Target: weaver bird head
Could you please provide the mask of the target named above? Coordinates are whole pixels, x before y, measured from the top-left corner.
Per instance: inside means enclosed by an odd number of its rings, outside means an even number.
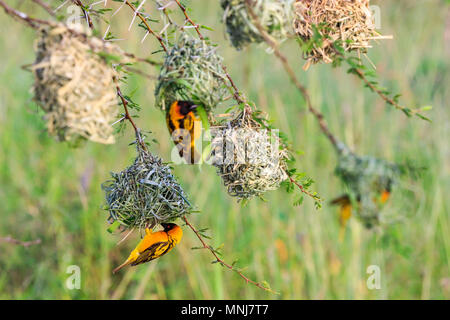
[[[180,114],[185,116],[186,115],[190,112],[195,110],[198,106],[193,103],[194,102],[186,101],[178,101],[176,102],[179,109],[180,110],[178,110]]]
[[[181,240],[183,233],[181,228],[177,225],[173,223],[161,223],[161,225],[164,229],[164,233],[165,232],[170,236],[177,242],[178,242]]]
[[[169,232],[171,230],[179,226],[175,225],[177,224],[171,223],[161,223],[161,225],[164,229],[165,232]]]

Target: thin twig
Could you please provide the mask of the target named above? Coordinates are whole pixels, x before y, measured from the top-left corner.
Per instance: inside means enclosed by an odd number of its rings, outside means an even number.
[[[309,196],[314,199],[318,199],[318,196],[313,194],[307,190],[298,182],[293,178],[290,176],[289,175],[289,180],[298,187],[301,191]]]
[[[186,216],[184,216],[183,219],[188,227],[194,232],[202,244],[203,248],[209,250],[215,258],[216,260],[215,262],[219,263],[230,270],[235,272],[248,283],[250,283],[263,290],[270,292],[274,294],[278,294],[278,293],[267,287],[266,287],[260,283],[252,280],[247,277],[241,272],[235,268],[231,265],[225,262],[220,258],[212,247],[205,242],[203,238],[200,234],[198,230],[189,222]]]
[[[229,74],[226,67],[224,66],[222,66],[222,68],[233,89],[233,96],[237,103],[238,102],[239,104],[243,104],[247,107],[250,107],[248,103],[245,98],[245,97],[242,96],[239,90],[235,84],[233,80]]]
[[[155,61],[148,58],[142,58],[138,57],[131,53],[124,52],[124,55],[138,62],[141,62],[146,63],[152,66],[162,66],[163,64],[163,63],[159,61]]]
[[[415,115],[420,114],[420,110],[412,110],[408,108],[401,105],[385,94],[378,88],[368,79],[362,70],[355,68],[354,70],[359,77],[363,80],[370,89],[381,97],[387,104],[391,105],[407,114],[408,115]]]
[[[175,24],[170,17],[167,11],[167,9],[168,8],[164,7],[163,8],[159,1],[157,1],[156,0],[156,2],[160,7],[159,9],[163,11],[164,14],[168,20],[169,24],[175,25]],[[160,8],[162,7],[162,9]]]
[[[408,117],[415,115],[425,120],[431,121],[421,114],[421,109],[411,109],[401,105],[392,98],[391,98],[383,92],[383,90],[378,87],[371,81],[367,77],[365,73],[361,70],[352,66],[351,64],[351,73],[355,74],[375,93],[379,95],[381,99],[385,101],[388,104],[394,107],[399,110],[403,111]],[[332,48],[337,56],[338,56],[349,63],[344,54],[340,51],[334,46]],[[392,36],[387,36],[381,37],[381,36],[377,39],[392,39]],[[370,60],[366,54],[364,54],[372,66],[376,69],[374,63]],[[361,61],[359,57],[360,66],[363,67],[363,66]]]
[[[81,0],[73,0],[71,1],[81,9],[86,20],[88,24],[89,28],[93,29],[94,28],[92,20],[89,13],[86,9]]]
[[[128,106],[128,102],[123,95],[121,91],[119,86],[116,86],[117,93],[120,98],[121,99],[125,114],[124,113],[124,118],[130,122],[135,132],[137,141],[141,146],[144,151],[148,151],[146,144],[144,142],[140,133],[140,129],[138,128],[129,112]]]
[[[133,10],[133,11],[140,19],[144,24],[146,27],[148,32],[156,38],[159,42],[166,53],[168,52],[168,50],[162,38],[162,37],[155,33],[151,27],[149,25],[146,19],[142,15],[142,14],[138,12],[132,3],[129,2],[131,1],[125,0],[125,4]]]
[[[40,25],[44,24],[45,25],[53,25],[52,23],[48,21],[30,17],[26,14],[10,7],[2,0],[0,0],[0,7],[4,8],[5,13],[13,17],[15,17],[24,22],[28,24],[31,28],[36,29],[38,29]]]
[[[194,23],[192,19],[188,16],[186,8],[181,4],[179,0],[175,0],[175,1],[178,5],[182,11],[186,19],[195,29],[198,35],[201,40],[204,40],[204,38],[199,29],[199,25]]]
[[[159,77],[149,74],[148,74],[144,72],[139,69],[126,66],[124,66],[124,68],[125,70],[134,74],[137,74],[151,80],[157,80],[158,78]]]
[[[28,247],[34,245],[40,244],[42,242],[41,239],[38,239],[30,241],[23,241],[15,239],[10,236],[6,236],[8,237],[4,237],[0,238],[0,242],[11,243],[9,244],[19,245],[24,247]]]
[[[54,17],[55,15],[55,13],[51,7],[46,3],[41,0],[31,0],[43,8],[49,14]]]

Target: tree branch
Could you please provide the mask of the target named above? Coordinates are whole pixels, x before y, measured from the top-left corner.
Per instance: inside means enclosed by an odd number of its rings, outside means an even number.
[[[136,8],[134,6],[130,1],[126,0],[125,1],[126,5],[132,9],[136,16],[138,16],[142,22],[143,22],[147,29],[149,33],[155,37],[159,42],[161,46],[167,54],[168,50],[166,46],[163,41],[162,37],[155,33],[151,27],[149,25],[147,21],[142,15],[141,13],[137,12]]]
[[[44,24],[45,25],[51,25],[53,24],[48,21],[30,17],[26,14],[10,7],[2,0],[0,0],[0,5],[4,10],[6,14],[16,18],[23,22],[24,22],[34,29],[38,29],[40,25]]]
[[[25,247],[29,247],[30,246],[39,244],[42,242],[41,239],[38,239],[30,241],[23,241],[12,238],[11,236],[6,236],[8,237],[4,237],[0,238],[0,242],[8,243]]]
[[[140,129],[138,128],[129,112],[128,106],[128,102],[123,95],[121,91],[119,86],[117,85],[116,87],[117,93],[120,98],[121,99],[125,114],[123,119],[125,120],[125,119],[129,121],[134,129],[137,141],[141,146],[144,151],[148,151],[148,149],[142,138],[141,134],[140,133]]]
[[[89,13],[86,9],[81,0],[71,0],[72,2],[73,3],[79,7],[82,11],[85,18],[88,24],[89,28],[93,29],[94,28],[92,20]]]
[[[361,78],[371,90],[377,94],[388,104],[395,107],[395,108],[404,112],[407,116],[416,115],[421,116],[421,118],[425,118],[424,116],[420,114],[421,109],[420,111],[419,109],[412,110],[406,107],[401,105],[388,96],[384,93],[368,79],[362,70],[355,68],[353,69],[357,76]]]
[[[182,11],[186,19],[195,29],[198,35],[201,40],[204,40],[204,38],[199,29],[199,25],[194,23],[192,19],[188,16],[186,8],[181,4],[179,0],[175,0],[178,5]]]

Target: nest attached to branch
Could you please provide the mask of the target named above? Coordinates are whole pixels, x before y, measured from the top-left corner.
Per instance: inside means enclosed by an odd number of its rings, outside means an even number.
[[[187,35],[183,35],[173,47],[165,59],[164,64],[161,70],[155,92],[156,100],[156,105],[163,110],[168,109],[173,102],[177,100],[191,101],[204,107],[205,111],[209,112],[219,104],[229,92],[226,83],[227,79],[222,67],[223,58],[216,53],[217,47],[210,46],[204,41],[196,39]]]
[[[106,195],[107,209],[110,213],[109,222],[112,223],[118,221],[123,228],[133,228],[137,227],[141,229],[148,227],[152,227],[157,224],[169,222],[190,213],[192,209],[184,191],[173,175],[169,166],[162,163],[160,158],[138,148],[138,155],[133,165],[118,173],[111,173],[113,179],[105,182],[102,187]]]
[[[294,28],[297,34],[304,43],[312,42],[312,47],[311,45],[303,55],[307,62],[304,68],[306,69],[312,64],[320,62],[332,63],[338,53],[334,44],[337,43],[347,52],[356,51],[365,53],[370,46],[370,41],[376,39],[381,39],[386,38],[379,35],[376,31],[376,27],[373,21],[372,13],[369,7],[369,0],[297,0],[294,6],[295,15],[294,22]],[[321,41],[316,41],[318,36]]]
[[[252,43],[262,43],[264,39],[257,28],[253,23],[248,11],[246,4],[246,0],[221,0],[221,5],[224,10],[223,21],[226,26],[227,32],[234,47],[240,49]],[[292,8],[294,0],[252,0],[253,4],[252,8],[254,12],[258,17],[260,23],[268,34],[279,41],[285,40],[292,32]]]
[[[339,150],[338,163],[335,171],[337,176],[343,181],[348,188],[350,193],[350,198],[357,203],[356,209],[359,216],[368,229],[379,224],[382,207],[382,203],[380,197],[384,191],[391,192],[392,187],[396,182],[400,173],[400,169],[398,165],[390,163],[384,160],[368,156],[359,156],[350,151],[346,146],[341,145]]]
[[[55,27],[41,29],[35,45],[36,61],[31,67],[35,80],[33,88],[35,100],[45,112],[44,118],[47,123],[48,132],[62,141],[76,142],[82,140],[88,139],[95,142],[107,144],[114,143],[113,129],[111,124],[115,119],[118,111],[117,106],[117,97],[114,79],[116,72],[100,55],[104,54],[118,56],[123,56],[121,49],[100,39],[76,32],[62,25]]]
[[[213,136],[212,145],[212,163],[217,169],[217,173],[222,179],[228,193],[232,196],[241,199],[249,199],[256,196],[261,197],[265,192],[278,189],[281,183],[288,178],[286,161],[290,156],[279,137],[274,130],[269,131],[253,118],[251,110],[245,109],[224,126],[210,128]]]

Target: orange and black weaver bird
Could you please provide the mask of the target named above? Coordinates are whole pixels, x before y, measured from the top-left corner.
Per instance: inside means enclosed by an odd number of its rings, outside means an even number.
[[[192,164],[197,163],[200,159],[200,155],[195,148],[195,141],[201,134],[201,121],[197,114],[196,109],[199,107],[190,101],[174,101],[172,104],[166,114],[166,120],[169,131],[178,149],[180,157],[184,158],[188,164]]]
[[[345,229],[347,222],[352,216],[352,205],[350,197],[347,193],[344,195],[329,202],[333,205],[339,205],[340,207],[339,217],[339,221],[341,228],[339,238],[343,240]],[[389,182],[387,187],[381,192],[379,199],[374,199],[374,202],[379,202],[382,206],[389,200],[391,193],[391,187]],[[360,202],[360,198],[358,195],[357,200],[358,204]]]
[[[146,235],[139,243],[135,249],[131,253],[128,258],[124,263],[113,270],[114,274],[124,267],[128,265],[135,266],[158,258],[164,255],[173,249],[177,243],[179,243],[183,234],[182,229],[177,225],[173,223],[162,223],[164,230],[156,232],[152,232],[148,227],[145,231]]]

